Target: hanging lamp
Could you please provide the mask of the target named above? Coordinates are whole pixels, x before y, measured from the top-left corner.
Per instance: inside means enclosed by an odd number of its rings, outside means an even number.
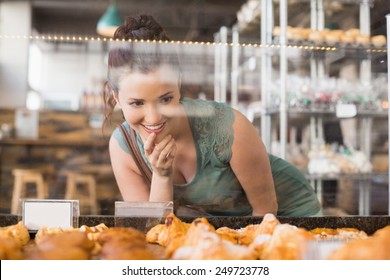
[[[123,23],[123,19],[118,8],[116,4],[116,1],[112,1],[111,3],[105,12],[99,20],[97,24],[97,33],[100,35],[108,37],[113,37],[114,34],[117,28]]]

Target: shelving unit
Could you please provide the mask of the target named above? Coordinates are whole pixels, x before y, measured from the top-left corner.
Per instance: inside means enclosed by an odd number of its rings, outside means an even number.
[[[369,89],[372,79],[371,61],[373,56],[387,51],[383,49],[373,49],[357,46],[345,46],[335,45],[330,52],[326,46],[322,47],[306,42],[289,42],[287,38],[288,14],[289,0],[259,0],[258,6],[260,13],[253,12],[256,16],[254,20],[259,26],[260,45],[256,46],[259,50],[261,90],[261,104],[255,111],[256,116],[261,118],[260,130],[266,149],[272,152],[272,139],[276,124],[279,126],[280,154],[275,154],[286,159],[288,120],[294,114],[310,120],[311,141],[313,146],[313,140],[324,140],[324,123],[327,119],[337,117],[336,107],[327,108],[290,107],[288,101],[287,85],[288,71],[288,49],[296,48],[309,53],[310,63],[310,77],[312,81],[322,81],[327,75],[327,64],[348,56],[356,56],[360,70],[358,74],[360,83]],[[370,184],[374,174],[339,174],[332,176],[321,174],[307,174],[316,190],[321,201],[322,195],[322,181],[327,180],[349,179],[357,181],[359,192],[359,215],[370,215]],[[358,139],[359,150],[363,151],[367,158],[370,159],[372,150],[371,143],[371,134],[374,118],[385,118],[388,114],[387,110],[372,111],[372,108],[356,108],[356,118],[360,132]],[[232,106],[236,105],[237,100],[239,75],[238,69],[240,65],[240,49],[239,45],[240,30],[236,24],[231,30],[225,31],[225,38],[224,42],[228,42],[229,33],[233,39],[232,43],[231,80]],[[339,2],[359,6],[359,29],[361,33],[370,36],[370,7],[374,4],[374,0],[366,0],[352,1],[344,0]],[[303,2],[309,3],[310,9],[310,30],[323,30],[325,26],[325,19],[324,0],[308,0]],[[279,59],[279,104],[275,107],[272,92],[272,84],[275,79],[273,70],[273,59],[276,55]],[[276,43],[273,35],[277,14],[279,18],[280,35]],[[389,195],[389,214],[390,212],[390,193]],[[274,119],[278,119],[278,124],[275,123]],[[367,100],[369,96],[363,96]]]
[[[387,28],[387,69],[389,69],[390,69],[390,24],[390,14],[386,16]],[[390,216],[390,186],[389,184],[388,191],[388,212]],[[390,139],[390,108],[389,106],[388,117],[388,130],[389,134],[388,139]],[[388,85],[388,100],[390,100],[390,88]],[[388,70],[388,76],[388,81],[390,81],[390,71]],[[388,155],[390,159],[390,149],[388,149]],[[390,176],[390,163],[388,173]],[[390,180],[388,180],[388,185],[390,182]]]

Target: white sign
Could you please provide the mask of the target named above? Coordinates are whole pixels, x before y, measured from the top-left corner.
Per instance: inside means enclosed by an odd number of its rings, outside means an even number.
[[[75,226],[74,222],[74,218],[78,218],[79,208],[78,201],[72,200],[35,200],[23,200],[22,205],[22,214],[23,224],[31,231],[38,231],[42,226],[48,227],[52,227],[69,228]]]
[[[336,109],[336,116],[339,118],[348,118],[355,117],[357,114],[357,109],[355,104],[337,104]]]

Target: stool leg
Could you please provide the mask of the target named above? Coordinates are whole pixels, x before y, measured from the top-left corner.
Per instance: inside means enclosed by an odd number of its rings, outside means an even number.
[[[11,209],[11,214],[17,214],[18,207],[19,203],[19,198],[20,200],[23,186],[22,178],[20,176],[16,176],[14,185],[12,198]]]
[[[76,184],[75,180],[74,175],[68,175],[66,186],[65,200],[66,199],[71,199],[75,192]]]
[[[42,176],[38,176],[37,179],[36,183],[37,191],[37,197],[40,199],[44,199],[46,197],[45,184],[45,183]]]
[[[96,191],[96,183],[94,179],[95,178],[90,178],[89,182],[88,183],[89,192],[90,198],[90,203],[91,213],[96,215],[98,212],[97,198]]]

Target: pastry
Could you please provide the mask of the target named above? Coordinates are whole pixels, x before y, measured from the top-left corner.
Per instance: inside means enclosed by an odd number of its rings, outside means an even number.
[[[331,30],[325,34],[325,39],[326,43],[330,45],[334,45],[341,42],[341,37],[343,34],[344,33],[340,30]]]
[[[27,256],[27,259],[44,260],[84,260],[89,259],[92,253],[92,249],[94,248],[94,242],[88,239],[87,234],[82,232],[74,231],[68,231],[55,234],[47,235],[43,237],[33,250],[31,250]]]
[[[1,236],[0,239],[0,260],[20,260],[24,258],[23,254],[21,249],[20,242],[16,240],[12,237],[6,236]]]
[[[309,35],[308,40],[309,40],[316,44],[321,44],[323,43],[325,39],[325,35],[324,32],[320,31],[311,31]]]
[[[214,232],[208,232],[206,231],[201,234],[198,239],[196,244],[190,245],[185,244],[177,249],[172,256],[171,259],[178,260],[254,260],[257,258],[252,251],[247,247],[243,245],[234,244],[220,237]]]
[[[232,229],[228,227],[221,227],[217,229],[216,228],[216,232],[221,238],[236,244],[239,242],[239,235],[240,235],[238,231],[234,229]]]
[[[122,228],[118,227],[119,228],[111,228],[103,232],[98,236],[97,240],[100,244],[104,244],[111,241],[112,240],[125,240],[125,241],[129,240],[133,242],[135,244],[141,244],[141,245],[145,243],[145,234],[140,231],[136,229],[130,227],[126,228]]]
[[[280,36],[280,27],[279,26],[275,26],[273,29],[273,36],[278,37]]]
[[[20,247],[28,243],[30,239],[30,235],[27,228],[26,228],[22,222],[23,221],[21,221],[17,223],[17,224],[0,228],[0,237],[10,237],[14,239],[20,246]]]
[[[273,234],[266,241],[259,244],[254,243],[249,246],[251,249],[258,253],[259,259],[268,260],[299,260],[303,258],[308,241],[313,239],[314,235],[305,229],[296,227],[288,224],[280,224],[275,227]],[[258,245],[261,245],[261,250],[256,250]]]
[[[67,229],[63,229],[59,227],[50,227],[42,226],[37,232],[34,239],[35,243],[39,244],[40,242],[46,238],[46,237],[56,235],[65,232],[75,231],[78,230],[73,228],[73,227]]]
[[[146,241],[152,243],[156,243],[162,246],[166,247],[170,241],[178,237],[185,235],[191,224],[183,222],[179,219],[172,213],[165,218],[165,222],[163,226],[157,225],[149,230],[146,235]]]
[[[371,236],[365,239],[359,239],[348,242],[339,248],[334,251],[327,259],[334,260],[390,260],[390,226],[386,226],[386,227],[378,230]]]
[[[345,36],[351,37],[355,39],[357,36],[361,34],[359,29],[355,28],[350,28],[352,29],[349,29],[344,32]]]
[[[316,228],[311,230],[310,230],[314,235],[315,233],[315,238],[321,240],[341,240],[346,241],[358,239],[364,239],[368,237],[368,235],[363,231],[353,228],[339,228],[335,229],[327,228]]]
[[[370,36],[362,34],[361,34],[357,36],[356,37],[356,43],[364,47],[368,47],[369,46],[371,41]]]
[[[274,230],[276,226],[280,224],[279,220],[272,214],[267,213],[269,214],[264,215],[263,219],[261,223],[257,225],[249,225],[243,229],[240,233],[239,238],[239,243],[241,244],[248,245],[253,242],[253,241],[258,235],[267,234],[272,235]]]
[[[340,37],[340,41],[345,44],[351,44],[355,43],[355,37],[346,35],[344,34],[343,33]]]
[[[385,36],[383,35],[375,35],[377,36],[372,36],[371,38],[371,42],[373,46],[378,47],[382,47],[386,46],[386,41],[387,41]]]
[[[145,236],[144,234],[136,229],[132,228],[111,228],[104,231],[98,235],[97,242],[101,245],[101,249],[99,255],[99,259],[112,260],[151,260],[156,259],[154,255],[149,251],[147,250]]]
[[[171,242],[166,249],[166,254],[168,258],[179,260],[220,260],[239,259],[246,260],[255,259],[254,253],[246,246],[235,244],[221,237],[221,235],[216,232],[213,226],[209,224],[205,218],[198,218],[192,223],[185,236],[183,236]]]
[[[171,240],[169,244],[167,244],[165,251],[166,258],[170,258],[177,249],[183,246],[191,246],[195,245],[200,242],[201,236],[206,232],[212,232],[218,235],[215,231],[215,227],[210,224],[206,218],[196,218],[190,225],[188,229],[185,234],[176,237]]]

